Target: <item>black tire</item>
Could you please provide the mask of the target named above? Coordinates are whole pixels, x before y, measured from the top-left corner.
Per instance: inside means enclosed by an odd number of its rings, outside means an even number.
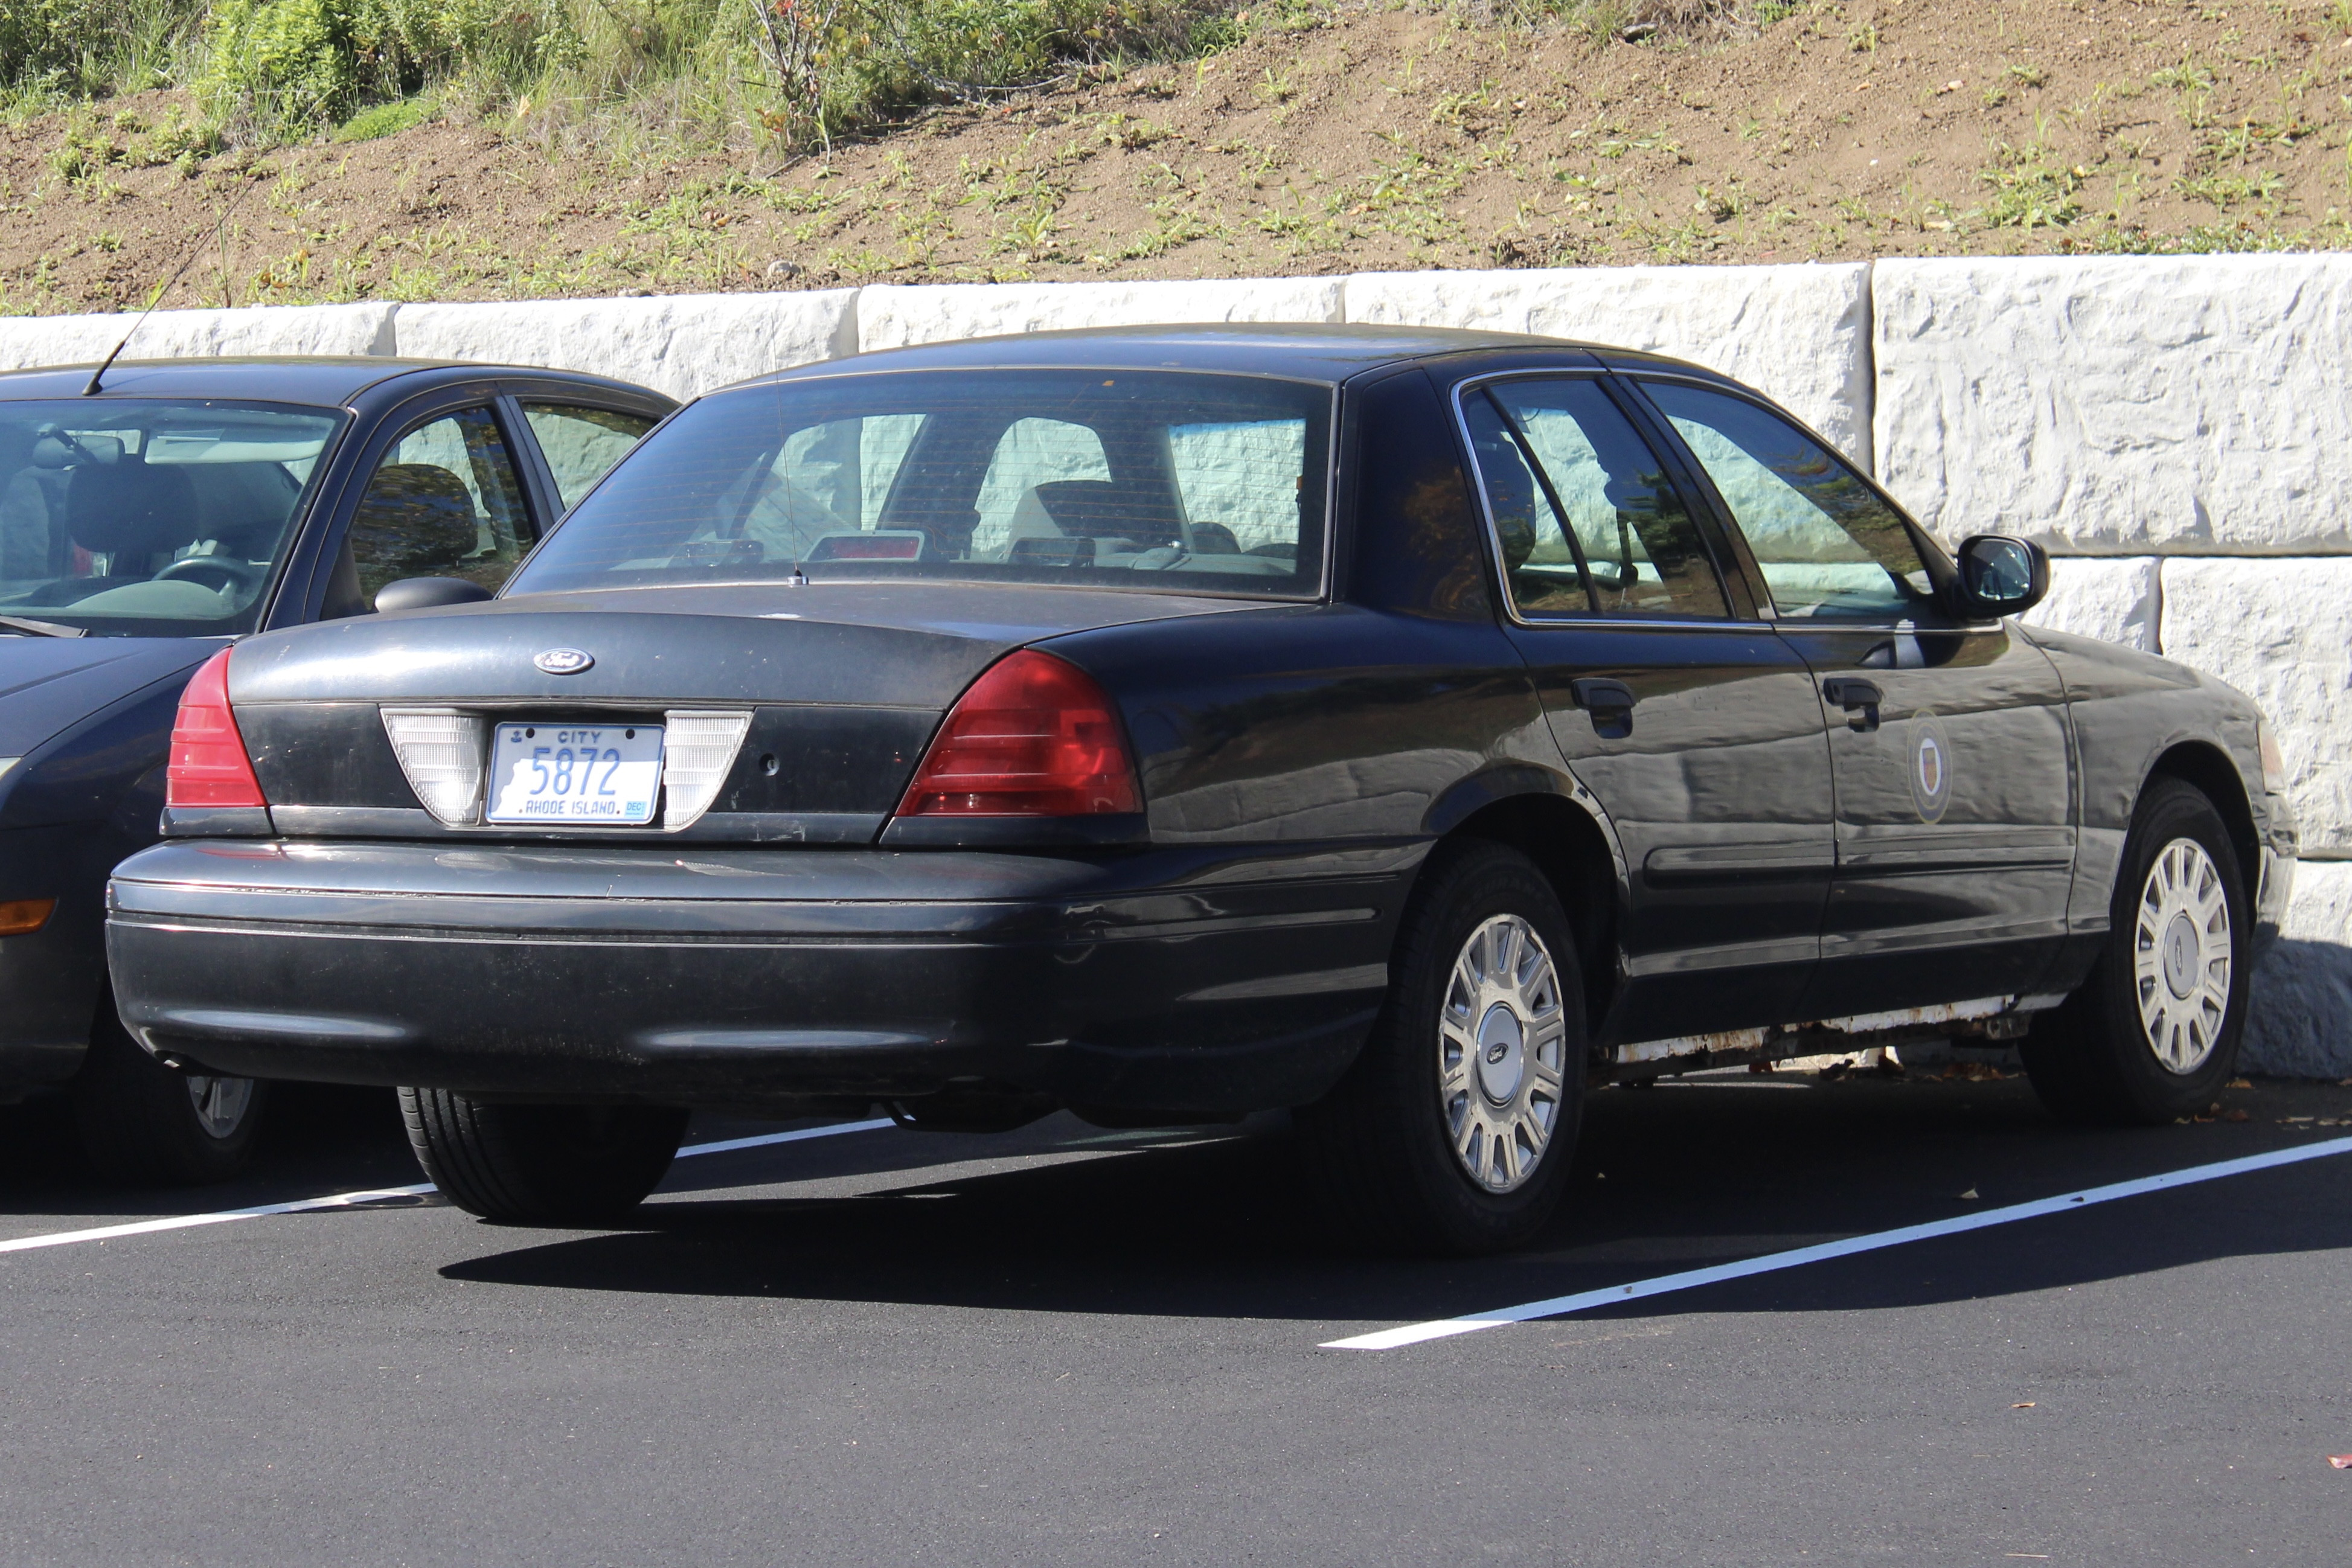
[[[78,1133],[90,1167],[106,1180],[131,1185],[193,1186],[220,1182],[236,1175],[248,1162],[266,1104],[268,1085],[257,1081],[185,1073],[164,1066],[138,1046],[121,1025],[110,993],[102,999],[87,1056],[71,1086]]]
[[[1570,928],[1550,883],[1528,859],[1503,845],[1475,841],[1440,848],[1423,872],[1400,933],[1388,999],[1360,1057],[1329,1096],[1295,1113],[1305,1177],[1330,1212],[1355,1239],[1384,1249],[1473,1255],[1517,1247],[1537,1235],[1554,1215],[1565,1189],[1584,1100],[1586,1034],[1580,970]],[[1458,1128],[1480,1144],[1479,1115],[1508,1116],[1521,1101],[1533,1108],[1537,1067],[1522,1050],[1517,1059],[1517,1101],[1472,1100],[1487,1082],[1479,1051],[1466,1069],[1452,1066],[1440,1019],[1472,936],[1507,915],[1525,924],[1549,957],[1556,988],[1558,1078],[1548,1135],[1516,1186],[1496,1191],[1489,1155],[1504,1151],[1505,1139],[1480,1145],[1489,1180],[1476,1179],[1456,1147]],[[1537,1009],[1531,1038],[1548,1042],[1550,1014]],[[1473,1029],[1495,1009],[1474,1000]],[[1507,1037],[1516,1026],[1517,1012],[1500,1025]],[[1461,1074],[1453,1090],[1442,1088],[1449,1072]]]
[[[409,1142],[425,1174],[454,1204],[485,1219],[523,1225],[593,1225],[617,1218],[636,1207],[659,1183],[677,1154],[689,1116],[686,1110],[667,1107],[550,1105],[486,1103],[449,1090],[402,1087],[398,1093]]]
[[[2061,1008],[2041,1019],[2021,1044],[2024,1064],[2037,1094],[2053,1113],[2070,1121],[2116,1125],[2158,1125],[2208,1110],[2233,1072],[2247,1006],[2252,916],[2238,854],[2219,814],[2203,792],[2177,779],[2158,779],[2148,785],[2137,810],[2112,897],[2108,942],[2086,980]],[[2217,879],[2228,932],[2217,936],[2182,910],[2158,930],[2140,917],[2152,891],[2159,858],[2184,841],[2198,847]],[[2183,918],[2189,942],[2209,944],[2177,965],[2171,963]],[[2210,953],[2228,954],[2226,985],[2211,974]],[[2200,993],[2210,1004],[2186,1030],[2176,1021],[2192,1011]],[[2143,1018],[2143,1000],[2177,1011],[2159,1013],[2154,1029]],[[2184,1071],[2166,1061],[2164,1048],[2183,1062],[2196,1050],[2203,1053]],[[2153,977],[2140,973],[2143,952],[2157,970]],[[2196,864],[2184,850],[2174,866]]]

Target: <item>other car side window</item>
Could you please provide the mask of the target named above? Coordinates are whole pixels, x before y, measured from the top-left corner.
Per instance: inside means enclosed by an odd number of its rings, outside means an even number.
[[[348,542],[364,601],[391,581],[423,576],[458,577],[494,590],[503,583],[530,542],[530,531],[511,456],[488,408],[474,407],[432,419],[408,431],[386,452],[370,480],[350,529]]]
[[[568,510],[658,422],[654,416],[595,407],[526,400],[521,410],[555,482],[560,507]]]
[[[1932,605],[1933,588],[1916,540],[1903,518],[1844,463],[1790,423],[1744,399],[1681,383],[1648,382],[1643,389],[1685,440],[1724,500],[1756,559],[1777,612],[1785,617],[1880,621],[1913,619]]]
[[[1583,378],[1500,382],[1465,395],[1464,408],[1514,603],[1523,617],[1594,613],[1646,616],[1726,616],[1728,607],[1706,544],[1654,453],[1594,381]]]

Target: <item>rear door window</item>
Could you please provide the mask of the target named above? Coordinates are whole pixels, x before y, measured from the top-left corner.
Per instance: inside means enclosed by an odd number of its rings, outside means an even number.
[[[521,403],[523,414],[554,479],[561,508],[568,510],[658,422],[650,415],[585,406],[529,401]]]
[[[1705,540],[1655,455],[1595,381],[1588,378],[1500,382],[1465,394],[1463,405],[1514,604],[1523,617],[1583,613],[1638,616],[1726,616],[1727,604]]]

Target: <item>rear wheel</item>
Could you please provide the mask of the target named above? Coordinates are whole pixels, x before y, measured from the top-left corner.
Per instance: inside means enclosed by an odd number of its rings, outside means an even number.
[[[2021,1042],[2025,1065],[2038,1094],[2053,1112],[2069,1119],[2118,1124],[2158,1124],[2207,1109],[2234,1069],[2250,982],[2245,941],[2252,926],[2242,874],[2225,826],[2207,797],[2183,781],[2163,778],[2149,785],[2137,813],[2114,894],[2108,944],[2083,987]]]
[[[142,1051],[121,1026],[110,994],[101,1003],[87,1057],[71,1087],[79,1139],[94,1169],[107,1179],[137,1185],[201,1185],[228,1179],[244,1167],[250,1155],[267,1097],[267,1085],[255,1080],[183,1072],[164,1066]]]
[[[1519,853],[1483,841],[1439,851],[1406,916],[1388,1002],[1360,1060],[1329,1097],[1296,1113],[1305,1159],[1329,1207],[1362,1239],[1410,1250],[1475,1253],[1518,1246],[1539,1231],[1556,1209],[1565,1186],[1583,1103],[1585,1038],[1580,976],[1570,927],[1549,882]]]
[[[487,1219],[529,1225],[594,1224],[616,1218],[637,1206],[658,1184],[677,1154],[689,1113],[668,1107],[543,1105],[488,1103],[448,1090],[403,1087],[398,1093],[409,1142],[426,1175],[457,1206]]]

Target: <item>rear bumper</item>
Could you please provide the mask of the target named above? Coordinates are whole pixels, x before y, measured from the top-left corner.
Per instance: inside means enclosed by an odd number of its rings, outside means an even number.
[[[1236,1111],[1297,1103],[1320,1095],[1352,1060],[1384,994],[1389,943],[1420,844],[1237,854],[1189,849],[1096,856],[807,848],[726,850],[182,840],[155,846],[119,866],[109,890],[108,951],[123,1019],[147,1048],[236,1075],[450,1088],[520,1095],[725,1103],[803,1094],[901,1097],[982,1083],[1118,1108]]]

